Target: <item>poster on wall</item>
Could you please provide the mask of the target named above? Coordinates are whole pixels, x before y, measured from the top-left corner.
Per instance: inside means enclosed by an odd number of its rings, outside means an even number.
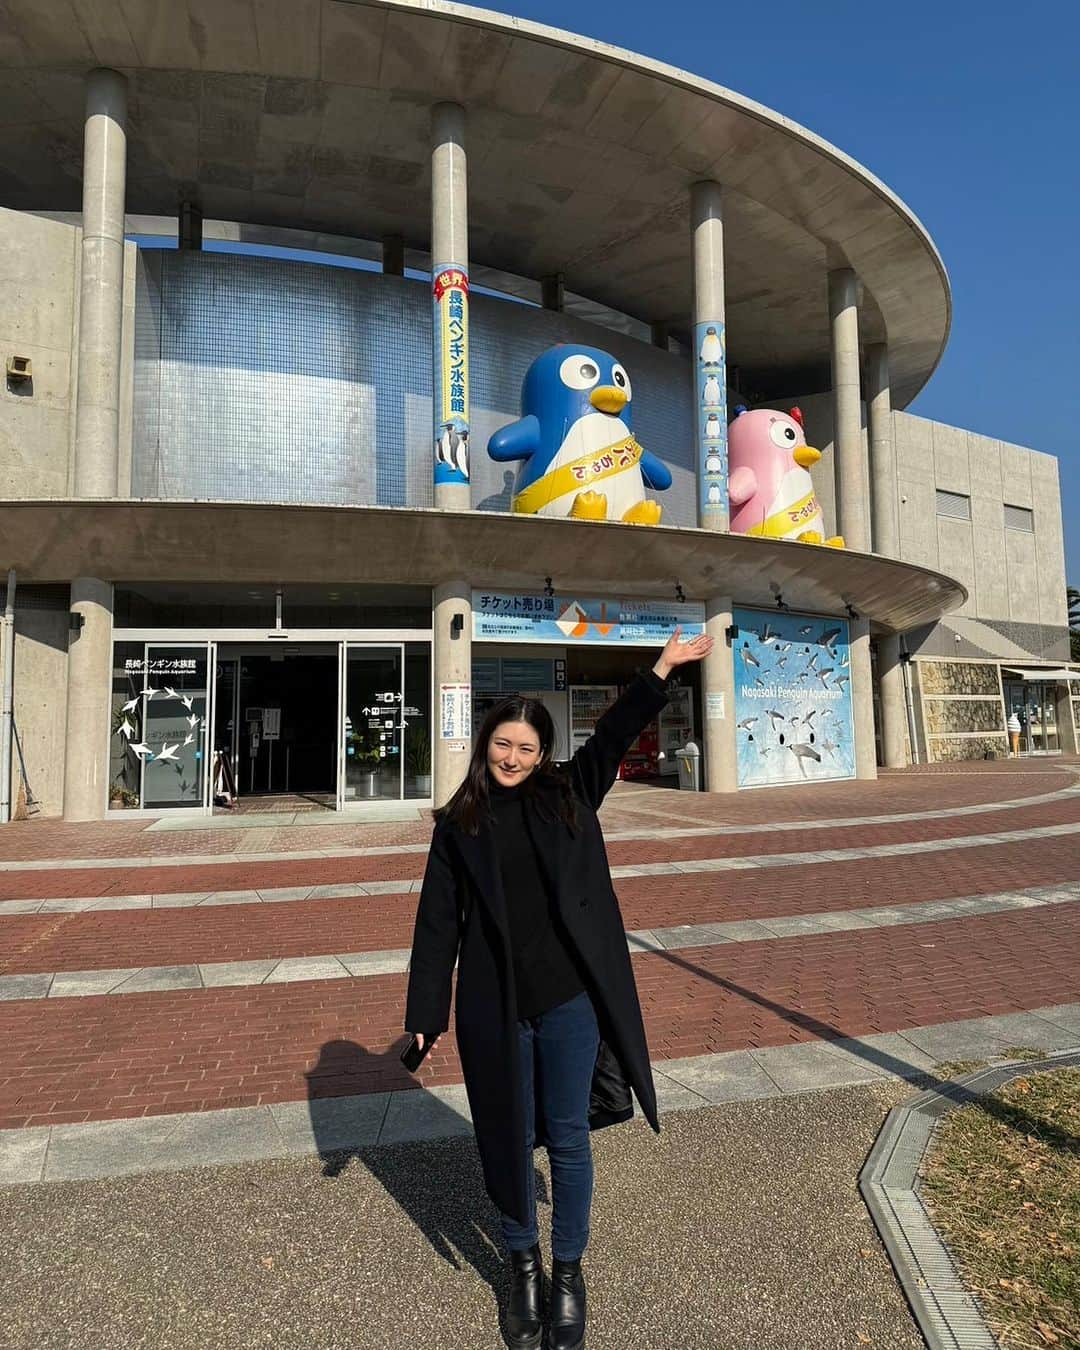
[[[699,505],[702,521],[727,522],[729,505],[725,327],[719,320],[709,320],[695,324],[695,374],[697,430]]]
[[[434,431],[434,481],[438,484],[469,484],[468,312],[469,290],[468,274],[464,267],[449,265],[435,268],[433,276],[433,330],[435,387],[433,391]]]
[[[831,617],[736,608],[732,615],[739,634],[733,641],[738,780],[739,788],[852,778],[856,774],[850,678],[849,633],[847,622]]]

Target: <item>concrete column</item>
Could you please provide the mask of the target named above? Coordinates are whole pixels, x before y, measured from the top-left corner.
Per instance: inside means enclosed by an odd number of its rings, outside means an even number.
[[[1055,702],[1056,720],[1060,749],[1065,755],[1076,755],[1080,750],[1080,746],[1073,714],[1070,682],[1060,681],[1056,683]]]
[[[384,274],[398,276],[404,276],[405,266],[405,252],[403,236],[398,235],[389,235],[382,238],[382,269]]]
[[[82,629],[69,631],[67,711],[63,811],[65,820],[83,821],[103,818],[107,808],[108,787],[113,589],[110,583],[81,577],[71,583],[70,611],[83,619]]]
[[[201,208],[197,203],[186,201],[181,203],[178,215],[178,251],[201,251],[203,247],[203,214]]]
[[[435,460],[435,506],[440,509],[467,510],[470,506],[469,470],[468,313],[469,308],[468,265],[467,173],[464,108],[454,103],[439,103],[432,110],[432,175],[433,397]]]
[[[851,268],[840,268],[829,272],[828,293],[831,334],[834,440],[838,532],[844,536],[847,547],[859,551],[869,550],[869,515],[862,435],[856,276]]]
[[[878,640],[878,672],[880,684],[882,751],[885,767],[902,768],[908,765],[907,740],[907,715],[902,665],[900,661],[900,641],[897,635],[893,634]]]
[[[691,189],[691,215],[694,322],[693,334],[694,408],[696,421],[698,496],[698,523],[701,528],[722,531],[729,529],[724,258],[724,241],[721,186],[714,181],[696,182]]]
[[[562,273],[555,273],[542,278],[541,285],[542,307],[546,310],[557,312],[562,312],[564,308],[564,278]]]
[[[735,728],[735,693],[734,650],[732,644],[725,636],[725,631],[732,623],[732,601],[729,596],[710,598],[706,603],[706,633],[714,639],[714,648],[702,664],[702,686],[704,726],[705,789],[711,792],[732,792],[737,790],[737,752]]]
[[[870,651],[869,620],[860,618],[850,621],[850,659],[855,751],[856,777],[860,779],[877,779],[877,766],[873,705],[873,690]]]
[[[109,497],[116,495],[118,457],[126,163],[126,83],[116,71],[97,69],[87,78],[83,176],[83,221],[78,349],[78,379],[74,471],[74,489],[76,496]]]
[[[444,805],[464,779],[472,748],[471,708],[472,704],[471,677],[471,588],[467,581],[454,581],[437,586],[434,591],[433,646],[435,713],[433,767],[433,795],[435,806]],[[443,699],[445,686],[465,686],[464,707],[468,709],[469,726],[454,729],[464,733],[455,739],[444,738]]]
[[[870,451],[870,469],[872,516],[872,548],[875,553],[890,557],[900,557],[899,541],[896,470],[888,352],[887,343],[869,344],[866,350],[866,380],[867,426]]]

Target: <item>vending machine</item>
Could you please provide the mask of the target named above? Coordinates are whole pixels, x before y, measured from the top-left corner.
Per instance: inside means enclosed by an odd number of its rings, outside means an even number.
[[[569,686],[570,705],[569,752],[571,757],[588,740],[598,719],[615,700],[618,694],[618,687],[614,685],[590,685],[586,686]]]
[[[688,741],[694,739],[694,721],[692,691],[689,686],[677,686],[670,691],[669,702],[658,716],[658,750],[663,757],[659,762],[661,774],[665,776],[677,773],[676,751],[682,749]]]

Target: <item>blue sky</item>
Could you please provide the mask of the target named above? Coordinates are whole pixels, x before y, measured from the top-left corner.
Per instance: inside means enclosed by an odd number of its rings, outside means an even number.
[[[908,0],[904,5],[854,3],[850,0],[773,0],[767,4],[667,0],[661,5],[632,0],[516,0],[487,7],[592,36],[700,74],[794,118],[860,161],[899,194],[927,226],[948,267],[955,302],[952,335],[940,367],[909,411],[1055,454],[1060,460],[1068,578],[1080,587],[1080,119],[1076,78],[1080,9],[1074,0],[1030,0],[1025,6],[993,0]]]

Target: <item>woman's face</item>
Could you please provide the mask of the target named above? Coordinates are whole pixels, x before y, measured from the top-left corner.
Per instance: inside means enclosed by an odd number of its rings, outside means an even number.
[[[541,756],[541,746],[538,732],[526,721],[508,721],[497,725],[488,743],[487,760],[489,772],[494,780],[502,786],[510,787],[522,782],[533,771]]]

